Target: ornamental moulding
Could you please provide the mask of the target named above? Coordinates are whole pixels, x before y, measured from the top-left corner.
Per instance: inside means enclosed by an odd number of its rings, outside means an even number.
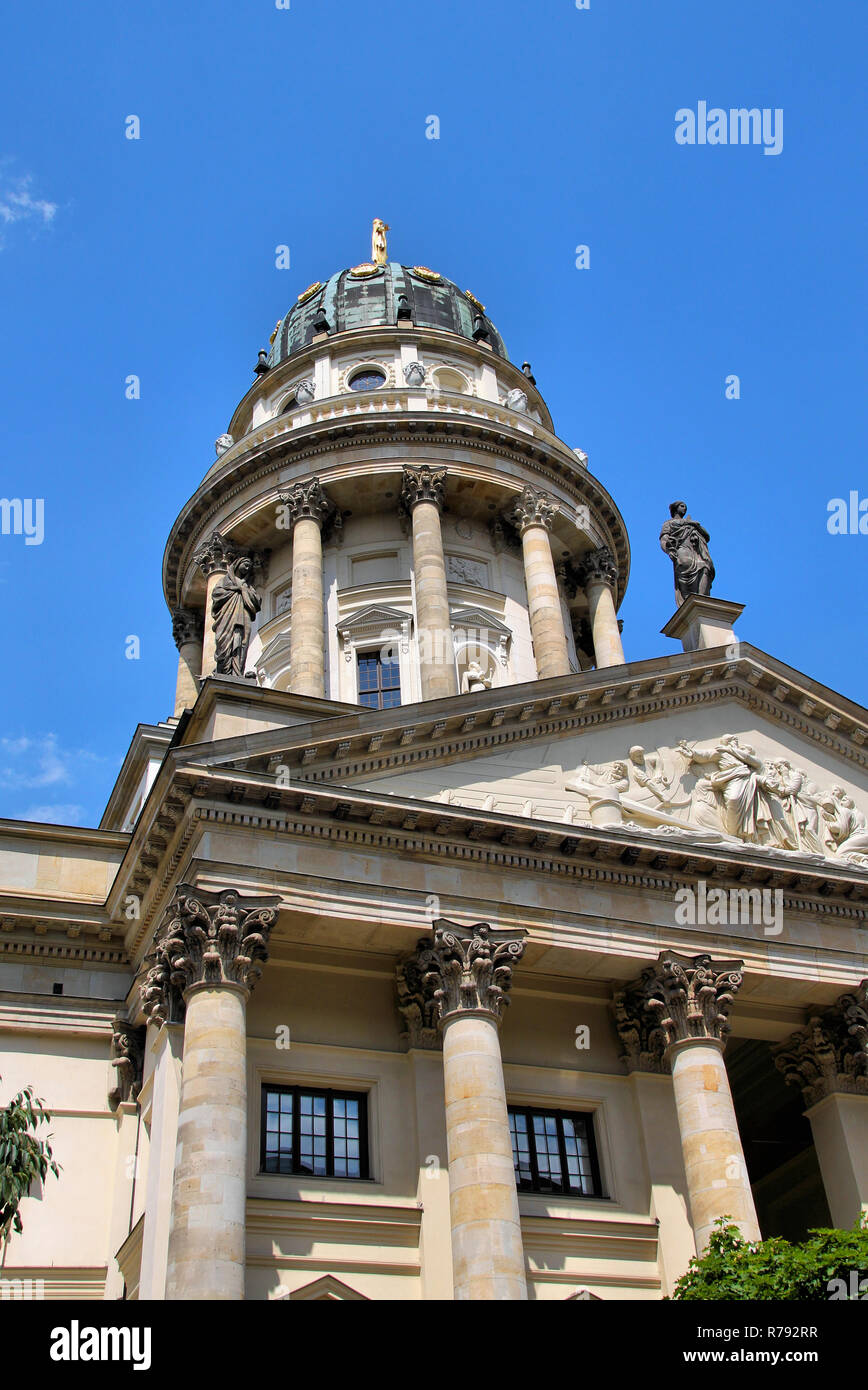
[[[434,936],[419,939],[414,956],[404,963],[398,979],[403,981],[404,997],[399,1006],[407,1024],[409,1037],[426,1035],[436,1023],[441,1026],[460,1014],[486,1013],[499,1023],[512,985],[512,970],[524,953],[527,932],[523,930],[499,929],[482,922],[469,927],[442,918],[434,923]]]
[[[687,957],[668,950],[661,952],[656,963],[644,969],[639,979],[615,997],[616,1026],[625,1048],[625,1062],[629,1070],[663,1070],[661,1063],[666,1050],[679,1043],[704,1040],[724,1043],[731,1028],[729,1017],[735,994],[742,984],[742,960],[714,960],[707,953]]]
[[[790,1038],[773,1049],[775,1063],[787,1083],[801,1088],[806,1107],[810,1107],[832,1094],[851,1094],[868,1096],[868,980],[863,980],[854,992],[841,995],[833,1006],[819,1011],[809,1019],[807,1025],[791,1034]]]
[[[214,894],[182,883],[177,886],[174,899],[155,937],[153,951],[147,960],[148,970],[142,990],[143,1009],[150,1020],[158,1023],[182,1020],[184,993],[192,987],[232,985],[252,990],[268,957],[268,938],[277,919],[280,898],[243,898],[233,889]]]
[[[266,439],[233,462],[230,487],[226,478],[211,479],[190,502],[170,535],[164,579],[165,592],[173,594],[172,606],[179,607],[178,576],[189,564],[190,549],[202,544],[201,539],[231,499],[290,465],[301,465],[357,447],[359,435],[370,445],[382,440],[391,444],[437,446],[454,450],[455,440],[439,421],[432,434],[430,421],[419,419],[418,430],[380,420],[371,421],[366,415],[363,420],[349,421],[336,430],[333,422],[324,422],[297,438]],[[604,527],[608,543],[614,547],[622,574],[626,574],[627,554],[625,544],[615,541],[623,525],[611,499],[594,477],[575,465],[568,452],[550,447],[546,441],[536,441],[537,457],[529,455],[526,439],[511,441],[500,431],[468,419],[461,446],[479,452],[496,453],[499,459],[508,460],[537,474],[549,484],[574,489],[574,502],[591,506],[596,521]],[[272,506],[274,494],[262,503]]]

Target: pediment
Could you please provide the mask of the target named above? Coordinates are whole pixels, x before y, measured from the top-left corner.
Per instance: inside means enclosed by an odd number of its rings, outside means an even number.
[[[326,1275],[296,1290],[281,1289],[274,1300],[325,1301],[370,1301],[367,1297],[334,1276]]]
[[[505,624],[492,614],[476,607],[466,607],[451,611],[450,621],[452,628],[471,629],[485,629],[500,636],[512,637],[512,629]]]
[[[706,852],[744,850],[801,864],[868,871],[868,715],[865,710],[745,643],[735,661],[725,649],[689,653],[381,711],[356,710],[289,729],[276,728],[189,749],[190,760],[215,768],[275,775],[275,767],[288,768],[293,786],[340,787],[398,801],[462,808],[483,820],[488,814],[544,823],[539,833],[572,827],[620,828],[652,843],[692,844]]]
[[[450,762],[354,779],[352,785],[382,794],[560,825],[625,829],[707,848],[717,846],[817,865],[830,861],[868,871],[868,774],[731,699],[650,719],[620,721],[602,729],[531,738],[494,752]]]
[[[394,628],[400,630],[403,624],[412,623],[412,614],[387,605],[371,605],[362,609],[348,618],[341,620],[335,625],[341,633],[347,633],[354,636],[371,633],[380,633],[383,629]]]

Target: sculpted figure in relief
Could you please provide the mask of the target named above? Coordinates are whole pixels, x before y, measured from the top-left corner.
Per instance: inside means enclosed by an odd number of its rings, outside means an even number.
[[[471,660],[464,672],[462,678],[462,693],[471,693],[478,691],[490,689],[492,684],[491,676],[482,667],[478,661]]]
[[[823,804],[823,811],[835,849],[836,857],[848,857],[855,856],[855,862],[868,864],[868,819],[864,813],[856,808],[852,799],[841,787],[835,786],[832,790],[829,800]]]
[[[261,606],[261,598],[251,582],[252,564],[248,558],[240,557],[233,562],[215,589],[212,604],[212,616],[216,642],[216,672],[243,677],[252,624]]]

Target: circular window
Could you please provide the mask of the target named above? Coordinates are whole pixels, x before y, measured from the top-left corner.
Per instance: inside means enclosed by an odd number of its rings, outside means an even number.
[[[385,385],[387,376],[381,371],[376,369],[364,368],[353,375],[349,380],[348,385],[353,391],[366,391],[379,389]]]

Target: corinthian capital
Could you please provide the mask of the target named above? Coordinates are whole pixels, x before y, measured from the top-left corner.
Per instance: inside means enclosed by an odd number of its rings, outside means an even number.
[[[179,650],[185,645],[192,643],[201,643],[203,636],[203,614],[182,607],[173,611],[172,617],[173,637]]]
[[[624,1050],[620,1059],[628,1072],[667,1073],[670,1069],[665,1056],[667,1038],[656,1012],[648,1008],[647,994],[642,980],[614,994],[612,1004],[615,1026]]]
[[[113,1021],[110,1060],[113,1067],[117,1069],[117,1083],[109,1093],[109,1101],[112,1106],[137,1099],[142,1084],[146,1028],[133,1024],[118,1014]]]
[[[462,1013],[488,1013],[496,1022],[500,1020],[512,982],[512,968],[523,956],[526,933],[520,930],[500,930],[482,922],[469,928],[441,918],[435,925],[435,937],[420,939],[413,962],[418,973],[422,1000],[434,1002],[440,1024]],[[432,1009],[429,1016],[432,1020],[436,1016]]]
[[[580,580],[583,586],[593,583],[603,583],[614,589],[617,583],[618,575],[617,565],[611,551],[608,547],[604,546],[588,552],[582,556],[578,569]]]
[[[423,502],[433,503],[442,512],[445,500],[444,483],[446,476],[446,468],[433,468],[428,465],[413,466],[407,465],[403,469],[401,503],[407,512],[412,512],[416,505]]]
[[[559,506],[544,492],[526,486],[521,495],[512,505],[507,514],[507,518],[522,536],[530,526],[542,526],[550,530],[555,516],[559,510]]]
[[[201,568],[206,578],[216,572],[225,572],[234,559],[238,557],[239,551],[233,542],[215,530],[208,539],[198,547],[193,556],[193,562]]]
[[[788,1040],[773,1049],[775,1063],[787,1082],[801,1088],[806,1106],[811,1106],[833,1093],[868,1095],[868,980],[864,980],[855,992],[840,996],[833,1006],[818,1011],[805,1026],[792,1034]]]
[[[713,961],[709,955],[681,956],[671,951],[663,951],[653,966],[647,968],[634,988],[644,1009],[655,1019],[667,1046],[693,1039],[724,1042],[730,1030],[729,1013],[736,993],[742,982],[742,960]]]
[[[251,990],[262,972],[262,966],[267,959],[269,934],[277,918],[278,898],[243,899],[233,889],[214,894],[180,883],[158,935],[143,995],[144,1011],[155,1021],[174,1021],[179,1015],[179,996],[194,985],[236,985]]]
[[[291,531],[301,519],[312,519],[321,529],[333,518],[336,511],[335,505],[316,477],[306,482],[298,482],[292,486],[287,494],[281,494],[278,499],[278,528]]]

